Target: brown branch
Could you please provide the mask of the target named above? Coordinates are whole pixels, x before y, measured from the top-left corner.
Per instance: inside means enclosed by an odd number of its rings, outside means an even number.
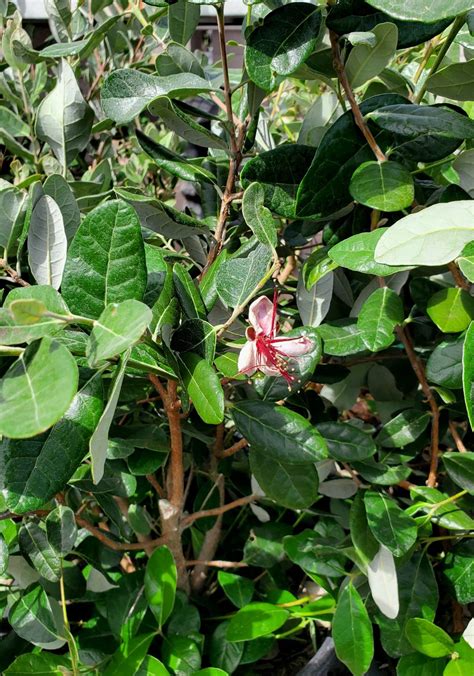
[[[279,274],[277,278],[279,284],[284,285],[292,274],[297,264],[296,258],[293,254],[288,257],[285,265]]]
[[[387,160],[386,156],[380,148],[375,139],[371,131],[365,121],[358,105],[346,74],[340,51],[337,34],[332,31],[329,31],[333,57],[333,64],[340,83],[343,88],[352,110],[355,122],[363,134],[367,142],[371,148],[376,158],[379,162],[383,162]]]
[[[4,259],[0,259],[0,267],[8,274],[11,281],[21,286],[27,287],[31,285],[23,279],[18,274],[12,267],[8,265],[7,261]]]
[[[236,562],[217,560],[199,560],[190,560],[186,561],[186,566],[190,567],[203,565],[207,567],[230,568],[239,568],[248,567],[248,564],[244,562]]]
[[[156,491],[160,498],[164,498],[165,496],[165,492],[161,485],[159,483],[154,474],[147,474],[146,478],[150,484],[154,489]]]
[[[142,543],[120,543],[110,538],[101,530],[93,525],[83,518],[76,515],[76,523],[81,527],[86,529],[104,545],[115,551],[142,551],[152,547],[154,548],[166,543],[166,538],[162,537]]]
[[[258,499],[258,496],[254,495],[245,496],[223,506],[206,510],[202,510],[188,516],[183,521],[183,527],[189,527],[196,520],[213,516],[218,516],[226,512],[241,506],[243,506],[251,503]]]
[[[244,438],[233,444],[231,447],[221,451],[215,451],[216,457],[221,459],[229,457],[241,450],[247,446],[248,446],[248,441]]]
[[[17,519],[22,519],[29,516],[46,516],[49,514],[49,510],[36,510],[21,514],[17,514],[10,512],[5,512],[0,514],[0,521],[10,519],[14,520]]]
[[[407,329],[398,325],[396,332],[399,339],[403,344],[413,370],[420,384],[422,390],[427,400],[432,412],[431,442],[430,455],[430,465],[427,483],[428,487],[436,487],[437,483],[437,471],[439,459],[439,422],[440,412],[435,398],[426,378],[424,366],[415,351]]]
[[[463,442],[457,430],[456,426],[454,422],[450,420],[448,426],[449,424],[449,429],[452,437],[459,452],[467,452],[467,449]]]
[[[451,262],[447,265],[452,275],[456,285],[460,288],[466,290],[470,290],[470,285],[464,277],[460,271],[456,263],[455,262]]]

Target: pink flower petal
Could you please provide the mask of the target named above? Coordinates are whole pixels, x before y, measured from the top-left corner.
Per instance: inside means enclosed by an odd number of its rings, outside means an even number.
[[[301,336],[297,338],[278,338],[271,341],[272,346],[281,354],[290,357],[302,356],[313,350],[314,344],[312,340],[305,336]]]
[[[238,368],[239,372],[248,375],[254,374],[258,367],[258,356],[255,341],[247,341],[241,349],[238,359]]]
[[[257,332],[269,336],[271,335],[272,328],[273,308],[273,304],[267,297],[263,296],[253,301],[249,308],[249,320],[251,324]]]
[[[273,367],[263,364],[259,365],[259,369],[264,375],[269,376],[280,376],[281,374],[279,370]]]

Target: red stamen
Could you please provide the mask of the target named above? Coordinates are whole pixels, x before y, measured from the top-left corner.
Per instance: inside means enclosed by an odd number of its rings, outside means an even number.
[[[271,367],[277,370],[284,379],[290,384],[295,380],[293,376],[291,376],[286,367],[288,361],[283,354],[272,345],[272,340],[266,336],[258,336],[256,340],[257,353],[263,357],[263,361]]]

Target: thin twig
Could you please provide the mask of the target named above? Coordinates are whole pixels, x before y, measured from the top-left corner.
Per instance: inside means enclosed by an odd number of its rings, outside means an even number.
[[[160,498],[164,498],[165,496],[165,492],[164,490],[159,483],[154,474],[147,474],[146,478],[150,484],[154,489],[156,491]]]
[[[217,560],[186,560],[186,566],[190,567],[203,565],[208,567],[227,568],[239,568],[248,567],[248,564],[244,562],[236,562]]]
[[[456,426],[454,422],[450,420],[448,426],[449,424],[449,429],[452,437],[459,452],[467,452],[467,449],[462,440],[457,430]]]
[[[23,279],[12,267],[8,265],[7,261],[4,259],[0,259],[0,268],[4,270],[9,276],[11,281],[21,286],[27,287],[31,285]]]
[[[220,459],[229,457],[233,455],[247,446],[248,446],[248,441],[244,438],[235,443],[230,447],[226,449],[219,451],[216,450],[215,453],[216,457],[220,458]]]
[[[188,527],[197,520],[213,516],[218,516],[226,512],[236,508],[242,506],[252,503],[258,499],[258,495],[250,495],[234,500],[234,501],[223,506],[206,510],[201,510],[190,515],[185,518],[182,523],[183,527]]]
[[[103,531],[93,525],[83,518],[76,515],[76,523],[81,527],[86,529],[104,545],[115,551],[140,551],[145,550],[150,547],[158,547],[166,542],[166,538],[161,537],[153,540],[148,541],[145,543],[119,543],[105,535]]]
[[[470,285],[464,277],[460,271],[456,263],[455,262],[451,262],[447,265],[452,275],[456,285],[458,287],[465,290],[470,290]]]

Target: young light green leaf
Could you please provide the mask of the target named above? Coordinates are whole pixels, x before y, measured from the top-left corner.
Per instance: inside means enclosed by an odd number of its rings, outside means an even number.
[[[274,249],[277,243],[277,239],[276,224],[269,210],[264,206],[265,198],[265,190],[261,184],[254,182],[249,185],[244,192],[242,204],[242,211],[245,221],[259,241],[263,244]]]
[[[241,608],[247,605],[251,600],[254,593],[254,583],[250,579],[221,570],[218,573],[218,581],[225,594],[236,607]]]
[[[375,257],[375,250],[379,241],[388,228],[380,227],[375,230],[368,232],[359,233],[343,240],[329,249],[328,254],[329,258],[342,267],[366,274],[381,276],[388,276],[409,269],[409,266],[398,266],[386,265],[376,262]]]
[[[474,299],[468,292],[463,289],[457,287],[441,289],[428,299],[427,310],[427,314],[440,330],[446,333],[458,333],[465,330],[474,318]]]
[[[131,351],[127,351],[121,358],[120,363],[116,370],[107,403],[95,430],[92,435],[89,442],[89,448],[91,456],[92,474],[94,484],[98,484],[103,477],[108,445],[109,432],[115,413],[128,361]]]
[[[396,24],[387,22],[388,23],[379,23],[372,29],[372,33],[375,37],[375,44],[358,43],[353,48],[350,53],[345,65],[347,76],[352,87],[356,89],[369,80],[380,74],[383,70],[392,60],[396,52],[398,37],[398,30]]]
[[[113,303],[107,306],[98,319],[94,322],[94,326],[89,338],[86,355],[91,366],[96,366],[103,360],[109,359],[121,353],[139,340],[152,320],[152,312],[144,303],[131,299],[118,304]]]
[[[424,265],[433,266],[442,265],[452,261],[460,254],[466,244],[474,239],[474,201],[462,200],[453,202],[436,204],[420,211],[409,215],[398,221],[385,232],[378,243],[375,250],[375,261],[389,265],[413,265],[420,266]]]
[[[357,326],[361,334],[362,339],[367,348],[373,352],[377,352],[390,346],[395,341],[394,331],[395,327],[402,324],[404,317],[403,305],[399,295],[387,287],[384,287],[373,292],[365,302],[362,307],[357,320]]]
[[[154,551],[147,564],[145,574],[145,595],[150,608],[158,622],[160,630],[170,615],[174,607],[177,581],[177,571],[174,559],[169,549],[165,546],[161,546]]]
[[[57,204],[52,197],[45,195],[36,202],[33,209],[28,234],[28,255],[31,271],[38,284],[47,284],[56,289],[60,288],[67,255],[67,241],[62,214]]]
[[[370,161],[359,166],[352,176],[349,188],[352,196],[356,201],[372,208],[385,212],[399,211],[410,206],[414,199],[414,183],[411,174],[405,167],[398,163],[389,161],[383,162]]]
[[[288,610],[266,603],[250,603],[238,611],[231,619],[227,629],[227,640],[234,642],[253,640],[261,636],[266,636],[272,633],[278,629],[285,623],[289,616]]]
[[[339,595],[332,627],[332,635],[337,656],[350,670],[354,676],[362,676],[367,673],[374,655],[374,642],[371,622],[363,602],[358,592],[350,581]]]
[[[451,655],[455,649],[455,644],[453,640],[445,631],[428,620],[421,618],[410,618],[407,623],[406,628],[406,635],[414,649],[429,657],[437,658]]]
[[[134,635],[130,640],[123,642],[113,656],[107,667],[103,672],[105,676],[117,676],[120,674],[138,674],[140,666],[143,662],[147,654],[148,650],[155,635],[154,633]],[[167,673],[162,671],[160,676]]]
[[[31,437],[44,431],[56,423],[66,412],[77,390],[78,372],[76,363],[70,352],[63,346],[49,337],[45,337],[29,345],[16,362],[13,363],[0,380],[0,434],[16,439]]]
[[[222,422],[224,414],[224,395],[219,378],[213,367],[209,364],[207,360],[192,352],[188,352],[180,356],[179,360],[183,381],[189,396],[202,420],[208,424],[218,424]]]
[[[84,149],[89,141],[94,114],[92,110],[85,101],[79,88],[73,71],[66,60],[62,60],[58,67],[58,79],[55,87],[43,100],[38,109],[36,117],[36,133],[39,138],[49,144],[62,167],[66,169],[79,152]]]
[[[88,317],[97,318],[108,304],[132,299],[141,300],[146,289],[147,277],[144,248],[140,223],[134,209],[122,200],[116,200],[103,203],[91,211],[81,224],[69,249],[62,284],[62,293],[72,312]]]

